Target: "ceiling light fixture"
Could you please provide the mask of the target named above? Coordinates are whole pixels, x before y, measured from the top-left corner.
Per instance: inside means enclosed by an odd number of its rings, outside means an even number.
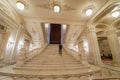
[[[61,9],[59,5],[54,5],[53,8],[54,13],[59,13]]]
[[[53,11],[55,13],[60,13],[62,9],[63,5],[63,0],[50,0],[49,3],[50,7]]]
[[[87,9],[86,12],[87,17],[88,16],[92,15],[93,11],[92,9]]]
[[[111,16],[117,18],[120,14],[120,12],[118,11],[116,11],[112,13]]]
[[[22,11],[23,10],[25,9],[25,5],[21,2],[19,0],[16,4],[17,9]]]

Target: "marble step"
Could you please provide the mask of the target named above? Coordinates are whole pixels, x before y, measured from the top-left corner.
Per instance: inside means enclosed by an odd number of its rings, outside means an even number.
[[[57,62],[59,61],[53,61],[49,60],[51,61],[30,61],[26,63],[30,64],[33,63],[34,64],[38,64],[42,63],[47,64],[52,64],[50,63],[55,64],[60,64],[58,63],[62,64],[60,63],[65,64],[77,64],[81,62],[73,62],[63,61],[65,62],[61,61]]]
[[[78,60],[68,58],[64,58],[54,57],[51,56],[50,58],[50,56],[48,57],[42,58],[44,57],[38,58],[34,58],[31,60],[29,61],[39,61],[43,59],[48,59],[55,60],[68,61],[76,61]],[[57,59],[56,60],[56,58],[57,58]]]
[[[79,63],[79,61],[69,60],[58,60],[50,59],[50,61],[47,57],[48,60],[43,59],[39,60],[38,59],[34,60],[30,60],[27,62],[34,62],[32,63],[36,62],[40,63],[38,62],[49,62],[47,63],[51,62],[50,63],[56,62],[57,63],[61,62],[66,63],[66,62],[71,63]]]
[[[50,63],[46,62],[28,62],[25,64],[35,65],[46,64],[46,65],[49,64],[53,65],[56,64],[56,65],[61,64],[66,64],[67,65],[72,64],[76,65],[77,64],[81,64],[78,62],[73,62],[75,63],[71,62],[63,62],[65,63],[61,62],[57,63],[58,62],[51,62],[53,63],[49,62]]]
[[[63,68],[68,69],[81,68],[83,68],[83,66],[49,66],[37,65],[25,65],[22,67],[29,67],[33,68],[33,67],[37,68],[46,69],[59,69]]]
[[[67,58],[71,57],[74,58],[66,53],[64,54],[62,54],[62,56],[59,55],[59,53],[52,54],[48,54],[44,53],[46,54],[41,54],[36,56],[36,57],[40,57],[44,56],[42,57],[47,56],[55,56],[64,57],[69,57]]]
[[[73,70],[77,70],[84,69],[88,69],[88,67],[81,66],[77,67],[55,67],[57,66],[49,67],[50,66],[44,67],[32,67],[25,66],[21,67],[16,67],[13,69],[24,70],[33,70],[46,71],[55,71],[60,70],[58,71],[64,70],[62,71]]]
[[[43,55],[53,55],[57,54],[55,55],[59,54],[58,50],[57,52],[53,51],[52,53],[51,51],[45,52],[45,51],[41,53],[40,56]],[[66,52],[62,52],[63,55],[66,56],[72,56]]]
[[[83,66],[82,64],[63,64],[65,65],[61,64],[33,64],[35,65],[31,64],[26,64],[23,66],[29,66],[33,67],[31,66],[42,67],[49,67],[47,66],[52,67],[70,67],[68,66],[72,67],[76,67]]]
[[[56,56],[62,58],[66,57],[64,58],[70,58],[74,59],[75,58],[70,55],[66,53],[67,54],[62,54],[62,56],[58,54],[60,53],[55,54],[57,53],[53,54],[42,54],[35,56],[36,58],[40,57],[44,57],[48,56],[46,57],[52,56]]]
[[[53,61],[53,62],[56,61],[57,63],[58,61],[64,61],[64,62],[79,62],[73,59],[69,59],[69,58],[59,58],[59,57],[56,57],[56,58],[53,57],[47,57],[47,58],[34,58],[34,59],[29,60],[28,62],[30,61],[30,62],[33,61],[34,62],[48,61],[49,58],[49,61]],[[56,59],[57,58],[57,59]],[[47,59],[47,60],[46,59]]]
[[[35,77],[36,78],[23,78],[25,77],[21,78],[23,77],[19,78],[14,78],[16,79],[8,78],[0,79],[1,80],[90,80],[88,76],[84,76],[82,77],[78,78],[80,77],[70,77],[66,78],[62,77],[63,78],[59,77],[61,78],[57,77],[59,78],[46,78],[48,77],[40,79]]]
[[[70,58],[74,59],[74,58],[68,55],[64,54],[62,54],[62,56],[58,53],[54,54],[41,54],[36,56],[36,58],[43,57],[56,56],[62,58]]]
[[[74,59],[66,58],[53,57],[44,57],[46,58],[42,57],[40,58],[34,58],[30,60],[28,60],[28,62],[32,62],[30,61],[35,62],[47,61],[60,62],[58,61],[67,62],[80,62]]]

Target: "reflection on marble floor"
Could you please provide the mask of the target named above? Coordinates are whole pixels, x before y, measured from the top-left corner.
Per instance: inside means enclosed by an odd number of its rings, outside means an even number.
[[[104,64],[116,67],[120,67],[120,63],[116,63],[112,61],[103,61]]]

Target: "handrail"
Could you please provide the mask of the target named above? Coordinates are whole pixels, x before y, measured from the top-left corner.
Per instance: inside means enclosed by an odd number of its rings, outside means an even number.
[[[115,71],[120,72],[120,67],[113,66],[104,64],[105,65],[100,66],[107,69],[109,69]]]
[[[109,80],[114,79],[120,79],[120,76],[105,76],[103,77],[93,77],[92,80],[108,80],[111,79]]]
[[[45,45],[45,46],[41,48],[37,48],[27,53],[27,57],[26,61],[30,60],[31,59],[42,52],[46,47],[48,45]]]
[[[24,65],[26,62],[39,54],[44,50],[47,45],[43,46],[42,48],[38,48],[33,50],[29,52],[24,48],[22,48],[19,56],[17,61],[16,66],[20,66],[19,67]]]
[[[37,55],[37,53],[38,55],[40,50],[41,52],[41,48],[36,48],[38,49],[35,49],[27,53],[27,59],[25,60],[28,60]]]
[[[103,66],[101,66],[101,68],[107,69],[111,76],[103,76],[101,71],[101,76],[94,76],[94,77],[92,77],[92,80],[112,80],[112,79],[120,79],[120,76],[117,75],[113,75],[113,76],[111,75],[112,73],[111,71],[114,71],[119,74],[120,71],[119,71],[119,68],[116,69],[116,67],[111,67],[111,66],[103,65]],[[113,74],[115,74],[113,73]]]
[[[73,56],[76,60],[80,61],[80,59],[79,54],[75,54],[71,51],[63,44],[64,49],[68,52],[66,53],[68,53]]]
[[[64,73],[59,73],[57,74],[55,73],[56,71],[55,72],[53,71],[52,70],[53,74],[49,73],[44,74],[44,76],[41,72],[39,73],[40,72],[36,73],[36,70],[34,74],[34,71],[30,71],[18,70],[13,70],[13,67],[11,66],[8,67],[1,69],[0,70],[0,75],[3,76],[8,76],[14,79],[15,80],[17,80],[14,78],[26,78],[28,80],[28,78],[39,78],[39,79],[43,78],[41,79],[46,78],[65,78],[72,77],[76,77],[80,78],[82,76],[86,76],[90,77],[88,76],[95,74],[93,73],[97,73],[101,70],[99,69],[101,68],[97,67],[96,68],[89,71],[90,72],[86,71],[89,69],[85,69],[87,70],[81,72],[77,71],[76,70],[75,68],[75,70],[76,72],[68,72],[64,71]],[[7,70],[3,70],[6,69],[7,68]]]

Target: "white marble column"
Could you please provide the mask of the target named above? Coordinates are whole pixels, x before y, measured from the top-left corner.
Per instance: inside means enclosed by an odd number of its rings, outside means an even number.
[[[117,36],[116,31],[115,29],[109,29],[111,30],[107,30],[106,33],[108,40],[108,41],[111,51],[113,57],[113,61],[116,63],[120,63],[120,46],[119,41]]]
[[[98,41],[96,33],[96,29],[93,27],[94,28],[89,28],[88,31],[87,35],[88,37],[89,50],[89,54],[93,56],[91,56],[93,60],[94,65],[95,64],[98,65],[102,65],[102,63],[100,53]]]

